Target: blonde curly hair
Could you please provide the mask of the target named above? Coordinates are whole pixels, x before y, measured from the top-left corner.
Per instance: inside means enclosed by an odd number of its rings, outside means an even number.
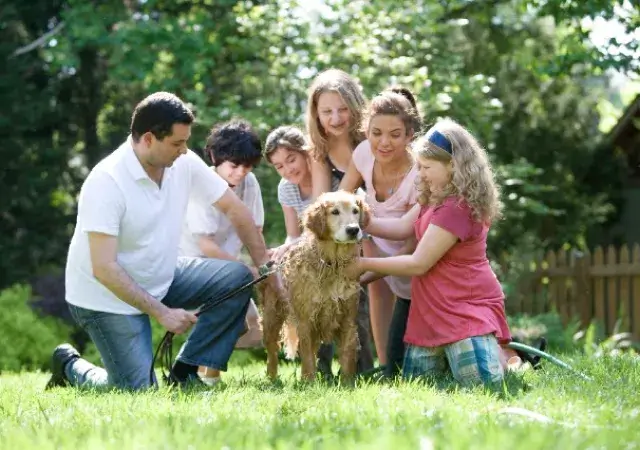
[[[366,138],[361,130],[362,111],[365,107],[365,99],[356,81],[345,72],[338,69],[329,69],[320,73],[314,80],[308,92],[306,115],[305,120],[309,143],[309,150],[314,159],[318,161],[324,161],[328,154],[328,142],[329,138],[320,123],[317,108],[320,95],[326,92],[334,92],[340,95],[349,109],[351,117],[349,131],[351,143],[354,148]]]
[[[486,152],[471,133],[462,126],[450,119],[443,119],[435,124],[428,132],[416,140],[412,146],[412,152],[417,160],[434,160],[446,164],[452,163],[453,168],[451,181],[442,192],[435,195],[431,193],[427,184],[418,177],[417,186],[419,192],[418,201],[421,205],[436,205],[442,203],[446,197],[454,196],[466,200],[473,212],[474,219],[481,222],[488,223],[501,218],[503,204],[500,200],[500,193]],[[451,145],[451,153],[431,142],[430,138],[435,131],[443,135]]]

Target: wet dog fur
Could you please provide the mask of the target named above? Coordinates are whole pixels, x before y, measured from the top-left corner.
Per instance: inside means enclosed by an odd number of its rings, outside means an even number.
[[[322,342],[337,342],[342,381],[349,381],[353,379],[356,369],[356,361],[359,344],[356,321],[360,286],[357,280],[347,279],[343,269],[359,255],[361,238],[370,216],[369,208],[361,197],[344,191],[324,193],[306,209],[302,219],[303,231],[301,239],[294,244],[281,261],[280,279],[282,283],[284,299],[265,282],[259,288],[263,308],[263,339],[267,352],[267,375],[273,379],[277,378],[279,345],[284,342],[286,355],[292,359],[298,351],[301,359],[303,380],[313,380],[316,375],[316,354]]]

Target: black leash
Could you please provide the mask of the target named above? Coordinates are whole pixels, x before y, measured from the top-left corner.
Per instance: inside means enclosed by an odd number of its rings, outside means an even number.
[[[155,385],[154,369],[156,362],[159,358],[162,371],[162,376],[165,382],[169,381],[172,374],[173,350],[173,338],[175,333],[167,331],[160,342],[155,352],[149,374],[150,385]],[[252,287],[258,283],[264,280],[276,271],[274,267],[275,263],[270,261],[259,267],[259,277],[232,291],[220,298],[207,301],[198,308],[194,314],[197,317],[208,310]]]

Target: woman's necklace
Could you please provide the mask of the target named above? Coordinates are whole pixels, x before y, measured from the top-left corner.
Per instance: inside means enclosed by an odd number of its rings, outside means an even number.
[[[401,171],[397,171],[394,178],[392,178],[393,182],[392,186],[386,190],[388,196],[393,195],[396,191],[398,186],[405,177],[407,173],[412,169],[410,164],[404,171],[400,177],[399,175]],[[381,179],[386,179],[382,167],[378,164],[379,172],[381,176]]]

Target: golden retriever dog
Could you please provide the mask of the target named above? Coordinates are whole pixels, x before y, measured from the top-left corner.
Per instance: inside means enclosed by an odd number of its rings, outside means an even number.
[[[321,343],[337,342],[342,381],[350,381],[355,375],[357,354],[359,347],[356,319],[360,286],[358,281],[346,277],[343,270],[359,253],[364,228],[369,220],[369,209],[363,199],[345,191],[324,193],[307,208],[302,218],[303,232],[301,239],[293,245],[281,260],[280,275],[285,298],[279,297],[266,283],[260,286],[263,302],[263,338],[267,353],[267,375],[273,379],[277,376],[279,349],[283,330],[285,349],[288,357],[293,358],[298,350],[301,359],[303,380],[313,380],[316,375],[316,354]]]

